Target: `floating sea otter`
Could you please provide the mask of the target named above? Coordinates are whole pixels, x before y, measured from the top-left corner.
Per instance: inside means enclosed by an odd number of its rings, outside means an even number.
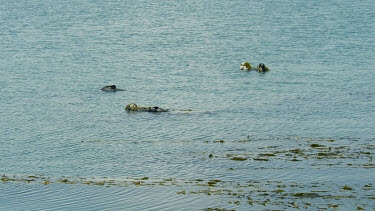
[[[101,89],[101,90],[106,91],[124,91],[124,89],[119,89],[115,86],[117,85],[106,85],[106,86]]]
[[[125,109],[127,111],[137,111],[154,112],[166,112],[170,110],[168,109],[163,109],[159,107],[138,107],[135,103],[131,103],[127,105]]]
[[[256,67],[258,68],[253,67],[247,62],[243,63],[240,66],[240,70],[248,71],[255,70],[259,72],[266,72],[270,70],[262,63],[261,63]]]

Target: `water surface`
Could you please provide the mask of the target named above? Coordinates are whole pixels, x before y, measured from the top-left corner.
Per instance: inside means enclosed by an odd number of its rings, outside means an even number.
[[[52,0],[38,1],[1,2],[0,22],[1,76],[2,91],[0,111],[1,119],[0,159],[1,163],[0,208],[17,210],[32,209],[76,209],[183,210],[217,208],[242,210],[255,209],[325,208],[330,209],[370,209],[374,206],[373,161],[375,129],[374,100],[374,12],[375,6],[372,1],[295,2],[291,1],[237,1],[209,2],[200,0],[169,2],[80,0],[60,2]],[[152,113],[127,113],[123,108],[132,101],[140,106],[156,106],[172,109],[192,109],[188,112]],[[272,70],[265,74],[239,71],[239,65],[246,61],[255,66],[262,61]],[[101,86],[114,84],[127,91],[111,93],[100,91]]]

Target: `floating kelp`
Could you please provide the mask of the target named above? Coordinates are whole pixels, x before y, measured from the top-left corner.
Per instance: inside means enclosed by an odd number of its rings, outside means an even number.
[[[230,158],[230,160],[241,161],[249,160],[247,159],[249,158],[241,157],[234,157]]]
[[[92,188],[119,188],[130,187],[138,189],[157,188],[169,188],[180,197],[188,197],[192,195],[200,195],[212,200],[212,209],[220,209],[255,210],[280,210],[301,209],[313,210],[332,209],[354,210],[360,208],[369,210],[375,207],[374,196],[375,189],[373,183],[367,182],[359,185],[356,181],[350,182],[332,182],[320,183],[318,178],[312,183],[309,173],[318,171],[318,175],[327,175],[331,172],[339,169],[368,172],[374,165],[373,159],[375,151],[375,146],[371,142],[375,139],[311,138],[292,137],[282,138],[253,138],[248,137],[245,141],[217,139],[209,141],[203,140],[178,140],[165,142],[159,141],[137,140],[86,140],[78,143],[82,147],[100,147],[104,148],[113,146],[120,147],[152,145],[163,146],[163,150],[167,151],[171,145],[173,150],[181,147],[192,150],[172,151],[167,158],[172,160],[187,159],[189,164],[202,163],[203,167],[212,166],[219,166],[226,176],[221,175],[217,176],[216,172],[207,175],[191,174],[181,174],[179,178],[174,178],[169,175],[162,178],[155,178],[149,175],[139,175],[135,177],[99,177],[49,176],[41,174],[22,175],[18,174],[2,174],[0,184],[7,185],[14,183],[21,183],[25,185],[55,186],[60,185],[92,186]],[[259,181],[253,178],[266,178],[259,174],[275,173],[287,174],[290,172],[303,172],[300,177],[286,178],[288,182],[275,180]],[[144,154],[136,154],[141,160],[143,156],[153,156],[149,151]],[[184,147],[191,144],[193,148]],[[199,175],[195,177],[190,175]]]
[[[271,157],[276,156],[276,154],[270,153],[262,153],[260,154],[258,155],[260,156],[264,156],[269,157],[273,156]]]
[[[134,178],[112,179],[107,177],[93,178],[63,176],[59,177],[52,177],[37,175],[13,175],[3,174],[0,179],[5,183],[11,182],[32,183],[38,183],[42,185],[58,184],[65,185],[88,185],[108,187],[114,186],[125,187],[132,185],[136,187],[149,186],[173,186],[181,189],[175,193],[183,196],[184,195],[198,195],[203,194],[207,196],[220,196],[222,200],[227,201],[226,203],[238,206],[249,206],[249,209],[258,209],[265,206],[270,209],[278,208],[285,209],[302,207],[306,209],[320,209],[324,208],[327,209],[340,207],[349,200],[353,200],[353,204],[355,203],[364,209],[371,208],[373,204],[367,202],[361,203],[359,199],[364,198],[372,200],[374,198],[370,196],[375,190],[372,183],[364,185],[361,193],[346,185],[342,186],[338,185],[329,185],[316,183],[311,185],[294,183],[283,183],[279,181],[248,181],[244,182],[236,181],[225,181],[217,179],[206,180],[200,179],[188,179],[190,180],[171,178],[151,178],[146,176],[138,178]],[[343,189],[345,192],[337,192],[338,189]],[[319,203],[315,200],[319,197]],[[334,198],[335,204],[331,203]],[[215,210],[220,208],[209,208]],[[307,192],[300,192],[304,190]]]
[[[269,159],[263,158],[253,158],[253,160],[258,161],[269,161]]]
[[[346,190],[353,190],[353,189],[345,185],[344,185],[343,189]]]
[[[219,151],[212,151],[208,157],[215,160],[220,160],[224,158],[235,161],[266,161],[271,162],[275,161],[300,162],[308,161],[309,165],[313,164],[312,169],[323,165],[328,166],[340,166],[344,167],[351,166],[357,168],[375,168],[375,164],[372,163],[375,147],[364,142],[363,144],[347,145],[341,145],[340,142],[343,141],[347,142],[348,140],[340,138],[333,139],[331,138],[327,139],[321,138],[317,139],[311,138],[291,137],[283,138],[261,139],[252,139],[248,136],[246,140],[238,141],[234,141],[220,140],[224,143],[241,143],[242,148],[230,149],[226,152],[222,149],[218,147]],[[282,141],[288,141],[288,143],[298,143],[299,148],[297,148],[278,150],[279,146],[275,146],[273,140]],[[264,142],[256,151],[258,153],[253,153],[254,149],[250,146],[259,141]],[[364,162],[356,163],[347,163],[350,161],[354,162],[354,161],[359,159],[364,160],[368,160],[368,163]],[[338,160],[336,164],[331,162],[327,163],[326,160]],[[202,143],[218,143],[218,141],[206,141]],[[348,141],[358,142],[358,139],[353,138]],[[275,169],[268,167],[260,167],[263,169]],[[239,169],[232,167],[228,170],[232,170]],[[268,141],[273,145],[266,145]],[[328,144],[320,144],[325,141]],[[366,141],[370,141],[373,139],[366,139]],[[342,162],[342,160],[347,160],[346,162]]]
[[[236,211],[234,209],[230,209],[220,208],[206,208],[208,209],[204,209],[204,211]]]
[[[294,193],[290,195],[293,195],[291,196],[297,197],[312,198],[322,197],[318,194],[314,193]]]
[[[313,148],[325,148],[326,146],[318,144],[311,144],[310,146]]]

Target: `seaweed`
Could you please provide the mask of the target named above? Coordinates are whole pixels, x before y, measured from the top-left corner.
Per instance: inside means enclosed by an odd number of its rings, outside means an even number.
[[[326,146],[318,144],[311,144],[310,146],[313,148],[322,148],[326,147]]]
[[[239,161],[243,161],[248,160],[248,158],[242,157],[234,157],[230,158],[230,160]]]

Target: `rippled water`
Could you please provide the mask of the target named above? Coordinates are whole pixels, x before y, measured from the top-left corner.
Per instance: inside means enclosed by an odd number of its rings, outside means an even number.
[[[375,129],[374,18],[375,4],[371,1],[320,1],[308,2],[280,1],[235,1],[209,2],[200,0],[188,1],[108,1],[80,0],[74,1],[1,1],[0,25],[1,75],[2,90],[0,112],[1,117],[0,144],[0,210],[49,209],[53,210],[72,209],[185,210],[215,208],[243,210],[307,208],[347,209],[374,208],[373,163]],[[189,109],[194,111],[176,111],[165,113],[127,113],[123,108],[132,101],[140,106],[156,106],[178,110]],[[246,60],[254,66],[261,62],[271,69],[267,74],[239,71],[239,65]],[[101,86],[113,83],[127,91],[110,93],[101,91]]]

